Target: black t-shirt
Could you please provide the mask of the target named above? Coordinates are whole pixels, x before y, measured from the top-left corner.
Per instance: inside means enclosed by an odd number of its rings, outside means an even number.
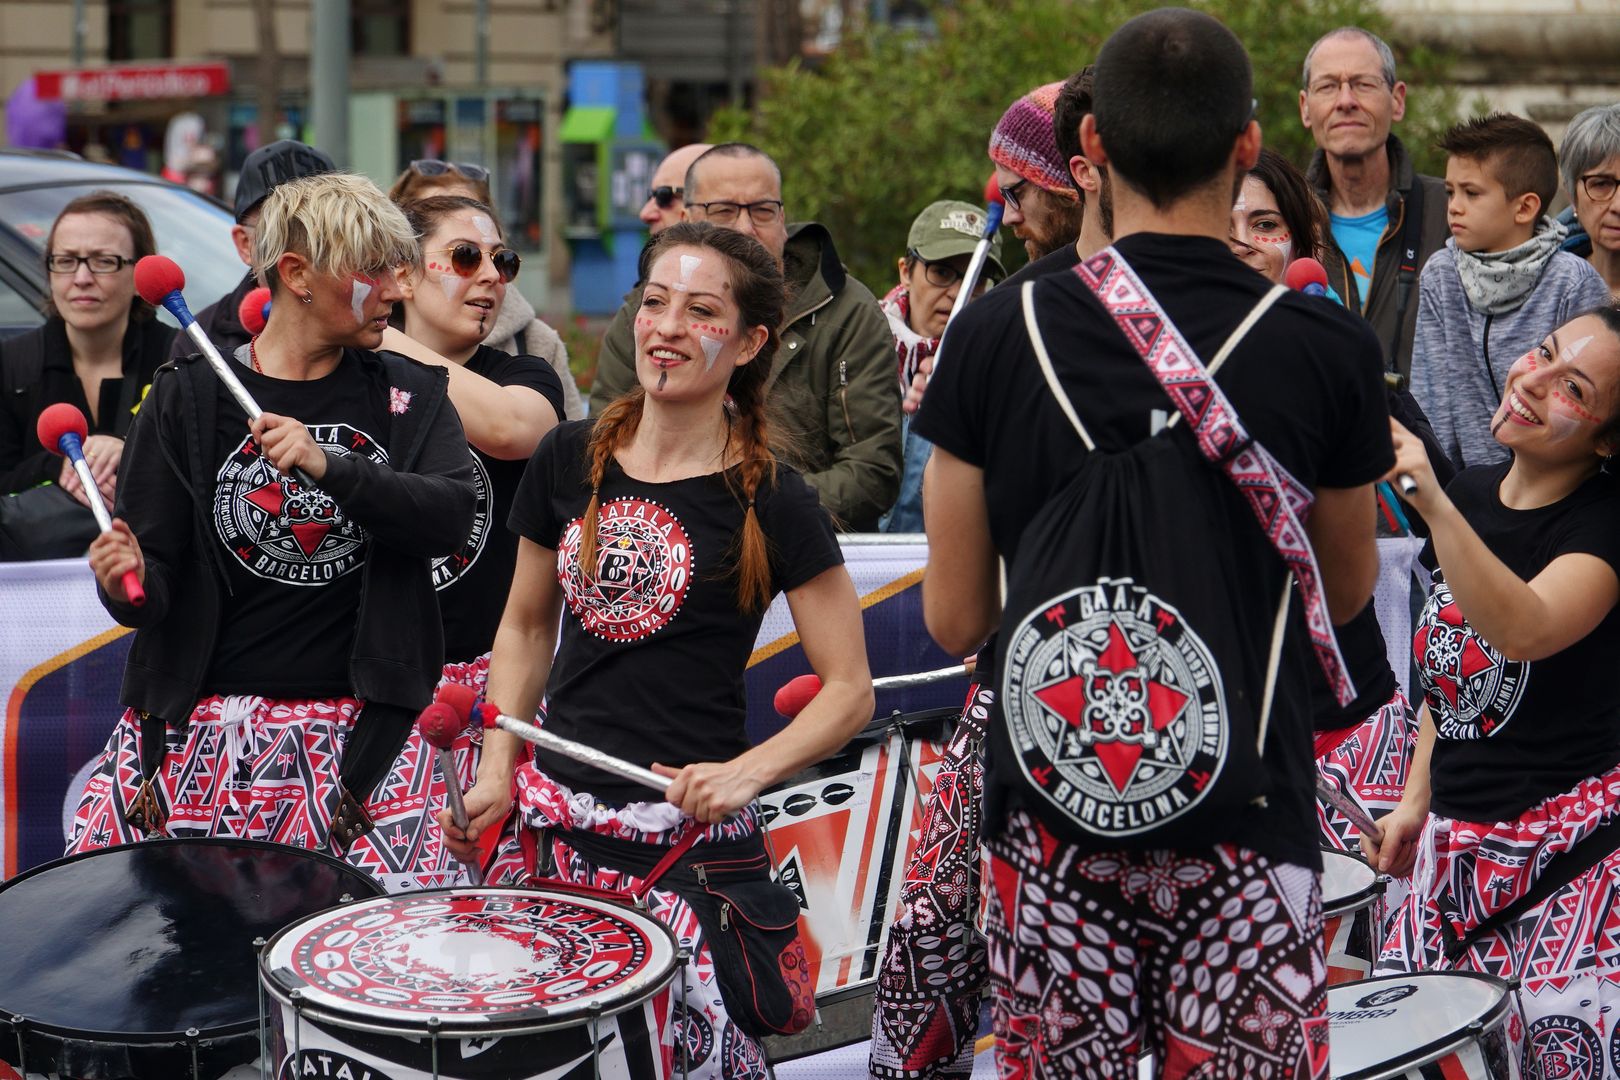
[[[505,524],[528,458],[501,461],[472,446],[477,504],[473,528],[464,547],[454,555],[433,560],[433,572],[445,633],[446,659],[451,662],[468,662],[489,651],[507,598],[516,559],[517,537]],[[558,374],[544,360],[526,355],[512,355],[482,344],[464,367],[502,386],[523,386],[537,391],[551,404],[558,418],[564,417],[563,390]]]
[[[585,453],[592,422],[564,422],[542,440],[521,482],[510,519],[514,532],[558,553],[558,572],[568,605],[547,689],[547,729],[642,765],[725,761],[746,750],[744,673],[764,614],[739,614],[732,568],[745,506],[722,472],[662,484],[635,480],[611,462],[602,483],[596,579],[582,587],[578,568],[579,524],[590,494]],[[832,526],[815,493],[795,470],[781,464],[775,488],[756,492],[756,509],[771,552],[773,591],[792,591],[843,560]],[[620,803],[648,798],[649,790],[540,749],[539,766],[573,789]]]
[[[1432,757],[1432,810],[1437,814],[1467,821],[1491,823],[1515,819],[1530,806],[1620,763],[1620,686],[1614,678],[1615,657],[1620,654],[1620,608],[1612,609],[1592,633],[1559,653],[1531,662],[1505,659],[1472,629],[1444,584],[1440,570],[1414,634],[1413,653],[1438,735]],[[1532,510],[1512,510],[1501,503],[1497,490],[1511,463],[1463,469],[1446,492],[1489,550],[1527,582],[1562,554],[1587,553],[1602,559],[1620,572],[1620,480],[1605,474],[1596,475],[1559,503]]]
[[[260,455],[243,409],[220,386],[215,434],[215,478],[209,527],[228,580],[214,652],[204,686],[206,692],[286,698],[334,696],[351,692],[350,662],[369,536],[330,496],[283,477]],[[322,378],[305,382],[278,380],[240,366],[235,372],[264,411],[301,420],[329,455],[362,454],[379,464],[387,463],[388,408],[361,373],[358,360],[348,353],[334,370]]]
[[[1393,464],[1382,376],[1382,350],[1367,323],[1329,303],[1292,293],[1279,299],[1216,377],[1249,432],[1305,487],[1353,487],[1372,482]],[[983,472],[991,538],[1014,573],[1026,524],[1069,477],[1085,451],[1041,374],[1025,327],[1020,290],[998,289],[966,308],[952,331],[954,357],[934,377],[915,423],[919,434]],[[1033,283],[1036,315],[1059,377],[1099,448],[1119,449],[1151,436],[1154,410],[1169,413],[1170,399],[1090,291],[1074,274],[1054,273]],[[1314,866],[1309,694],[1305,664],[1314,663],[1296,603],[1293,628],[1279,674],[1264,757],[1273,786],[1266,804],[1209,820],[1209,843],[1234,842],[1273,857]],[[1210,357],[1270,286],[1214,239],[1135,234],[1115,245],[1202,358]],[[1257,529],[1232,572],[1257,606],[1242,623],[1271,627],[1283,563]],[[995,795],[1018,806],[1018,793],[991,769]],[[1249,643],[1263,672],[1269,639]],[[1253,520],[1234,488],[1234,515]],[[1054,552],[1034,552],[1030,558],[1053,558]]]
[[[1038,259],[1028,263],[1002,282],[997,287],[1016,292],[1024,281],[1031,280],[1059,271],[1070,270],[1081,262],[1075,243],[1069,243]]]

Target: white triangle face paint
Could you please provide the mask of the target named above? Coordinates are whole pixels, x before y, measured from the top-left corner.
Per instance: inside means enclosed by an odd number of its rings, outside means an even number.
[[[365,324],[364,306],[373,290],[373,285],[356,277],[351,280],[351,310],[357,324],[361,325]]]
[[[702,263],[701,257],[689,255],[681,255],[679,259],[680,265],[680,276],[678,281],[674,284],[674,288],[679,291],[689,291],[691,276]]]
[[[711,371],[723,347],[723,342],[707,335],[700,335],[699,339],[706,358],[705,363],[705,372]]]

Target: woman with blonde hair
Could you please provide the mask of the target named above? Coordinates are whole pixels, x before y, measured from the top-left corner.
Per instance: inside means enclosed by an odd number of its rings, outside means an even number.
[[[495,641],[486,698],[504,714],[531,717],[546,693],[546,728],[671,778],[663,800],[614,776],[544,750],[516,771],[518,813],[551,860],[538,873],[601,888],[631,889],[673,846],[696,833],[697,842],[648,895],[651,913],[672,928],[694,959],[675,1038],[693,1077],[764,1077],[763,1019],[725,974],[737,969],[737,933],[721,932],[748,911],[715,914],[677,878],[684,868],[736,868],[746,889],[772,889],[756,796],[837,748],[870,718],[873,699],[858,603],[828,516],[802,476],[774,456],[764,398],[784,302],[782,274],[774,258],[753,238],[705,224],[682,223],[660,233],[641,256],[644,291],[634,325],[638,385],[591,422],[564,423],[544,438],[529,465],[510,516],[521,539],[512,590]],[[744,673],[765,609],[778,592],[786,593],[801,642],[824,688],[786,729],[755,747],[745,733]],[[471,827],[463,833],[442,813],[439,822],[457,852],[503,820],[510,805],[518,743],[504,732],[491,731],[467,805]],[[809,987],[794,995],[772,971],[777,992],[803,1012],[788,1027],[809,1021]],[[798,904],[788,896],[790,926]]]
[[[130,434],[113,531],[99,538],[89,552],[104,604],[117,621],[136,628],[122,691],[125,711],[79,802],[68,850],[78,851],[151,837],[225,835],[314,848],[343,846],[368,828],[363,803],[440,679],[444,647],[429,569],[432,558],[453,553],[466,539],[473,512],[472,466],[443,372],[376,351],[400,290],[394,270],[418,263],[416,239],[404,216],[367,179],[330,173],[279,185],[265,200],[255,239],[254,264],[273,292],[272,316],[261,335],[237,351],[240,379],[265,412],[253,422],[195,355],[161,370]],[[120,579],[132,569],[143,583],[147,603],[131,606]]]

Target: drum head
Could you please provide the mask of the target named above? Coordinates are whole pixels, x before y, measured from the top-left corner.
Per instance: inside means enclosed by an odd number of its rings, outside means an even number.
[[[1387,976],[1330,987],[1327,994],[1330,1023],[1331,1075],[1339,1080],[1360,1080],[1397,1074],[1401,1067],[1421,1064],[1470,1035],[1468,1028],[1476,1023],[1489,1030],[1505,1013],[1508,1001],[1506,984],[1488,976],[1469,973],[1417,973]]]
[[[1322,853],[1323,869],[1321,876],[1322,903],[1325,915],[1347,907],[1354,907],[1377,891],[1377,874],[1365,862],[1351,855],[1335,850],[1324,849]]]
[[[175,1042],[193,1027],[204,1036],[257,1030],[254,942],[298,919],[347,899],[376,896],[381,890],[372,879],[337,860],[313,852],[257,841],[200,838],[158,840],[81,854],[37,867],[0,887],[0,1018],[23,1017],[29,1030],[109,1043]]]
[[[265,947],[261,965],[271,992],[283,1000],[299,990],[301,1004],[330,1022],[396,1026],[407,1031],[420,1031],[434,1017],[447,1033],[458,1028],[525,1030],[553,1022],[576,1022],[598,1005],[606,1016],[668,986],[676,969],[676,941],[660,922],[631,908],[565,892],[518,889],[455,889],[379,898],[317,915],[287,928]]]

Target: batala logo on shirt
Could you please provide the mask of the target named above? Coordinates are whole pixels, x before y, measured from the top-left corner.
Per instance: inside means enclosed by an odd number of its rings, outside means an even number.
[[[1414,633],[1413,650],[1418,672],[1436,716],[1436,732],[1442,738],[1469,740],[1496,735],[1511,719],[1526,689],[1531,665],[1527,662],[1506,660],[1468,624],[1444,581],[1435,583]]]
[[[676,515],[655,502],[624,496],[601,504],[598,522],[596,566],[589,582],[582,581],[578,561],[582,519],[574,519],[565,529],[559,548],[558,575],[571,610],[590,633],[609,641],[633,641],[652,635],[670,622],[678,612],[690,584],[693,561],[691,541]]]
[[[294,479],[280,475],[260,454],[256,440],[249,434],[229,456],[218,473],[214,497],[214,526],[223,544],[246,570],[262,578],[302,586],[321,586],[356,569],[362,560],[367,535],[359,525],[345,516],[335,501],[323,491],[306,489]],[[369,435],[346,424],[307,426],[317,445],[336,456],[360,454],[379,466],[387,463],[387,454]]]
[[[433,583],[436,590],[443,590],[466,574],[479,557],[488,535],[492,485],[487,469],[479,454],[471,455],[474,470],[475,510],[472,528],[467,539],[454,555],[433,559],[432,566]]]
[[[1007,644],[1002,704],[1021,768],[1028,780],[1060,810],[1088,832],[1109,836],[1134,835],[1181,816],[1198,804],[1223,765],[1227,752],[1227,722],[1218,672],[1210,652],[1177,611],[1128,579],[1104,579],[1051,600],[1023,621]]]

